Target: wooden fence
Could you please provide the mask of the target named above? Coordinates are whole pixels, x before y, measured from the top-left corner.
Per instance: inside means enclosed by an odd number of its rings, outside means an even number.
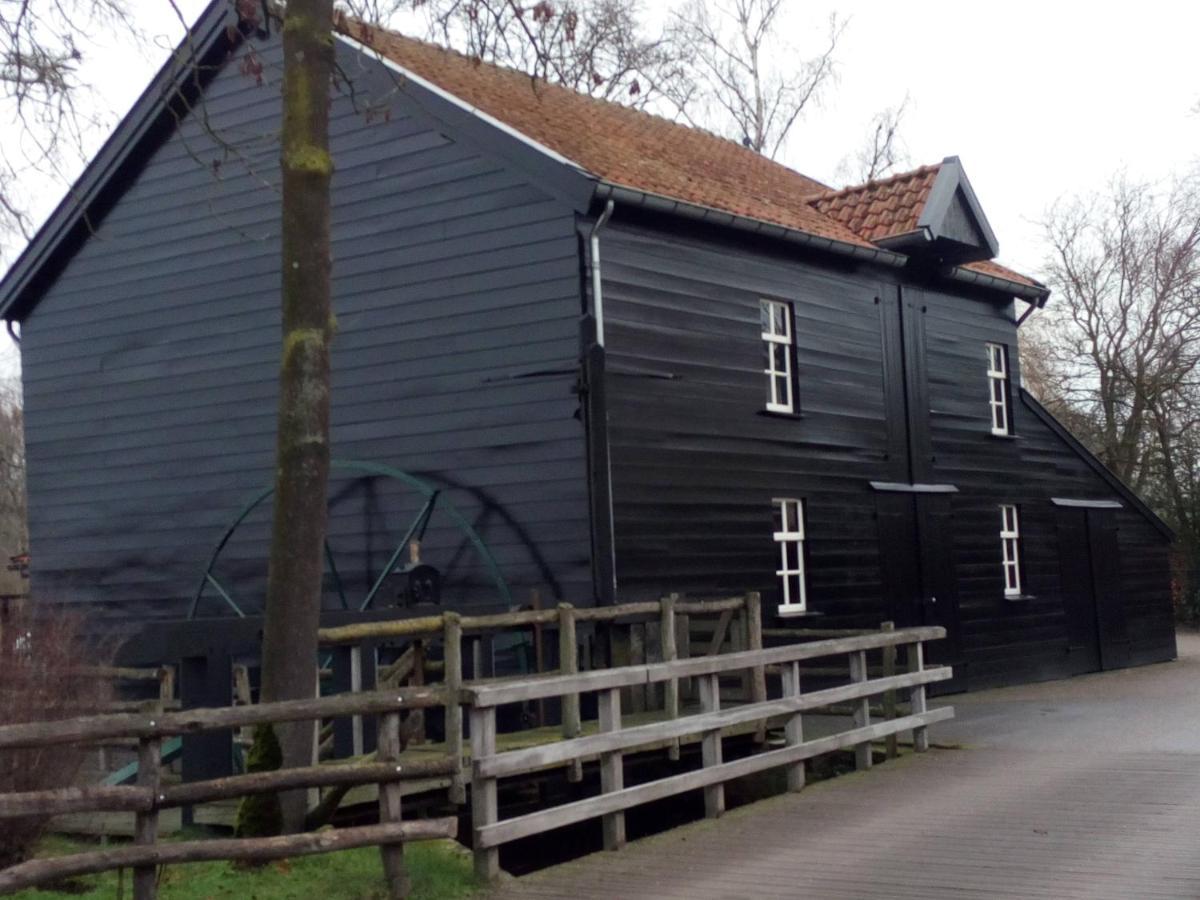
[[[346,663],[355,674],[345,681],[351,691],[367,688],[362,672],[373,669],[362,648],[383,641],[407,639],[413,642],[399,661],[375,674],[377,684],[402,673],[418,672],[427,656],[424,642],[441,639],[444,658],[440,673],[446,691],[445,736],[448,757],[460,762],[451,774],[450,799],[457,804],[466,802],[465,742],[461,707],[452,699],[465,684],[463,642],[476,636],[514,629],[539,629],[557,630],[558,668],[541,674],[573,675],[579,672],[578,626],[590,623],[630,626],[650,622],[657,626],[656,656],[664,662],[718,652],[728,642],[734,649],[751,650],[762,648],[761,600],[758,593],[715,599],[685,599],[673,593],[658,600],[580,608],[564,602],[551,609],[534,609],[468,617],[452,611],[430,616],[363,623],[321,629],[319,636],[322,647],[346,649]],[[578,694],[562,696],[561,731],[563,739],[573,739],[582,732]],[[714,618],[712,637],[702,645],[693,645],[691,623],[694,618]],[[679,693],[674,682],[665,691],[660,704],[670,717],[678,713]],[[757,669],[746,678],[751,698],[765,698],[763,670]],[[628,662],[645,662],[648,648],[643,645],[639,653],[631,636]],[[576,763],[568,768],[569,781],[581,781],[582,769]],[[362,753],[362,743],[354,745],[355,753]],[[677,747],[672,749],[672,758],[678,758]]]
[[[871,742],[911,730],[915,751],[928,749],[927,726],[954,716],[952,708],[927,709],[926,685],[951,678],[949,667],[924,667],[924,642],[945,638],[943,627],[923,627],[880,632],[692,659],[587,672],[553,675],[467,687],[462,696],[470,705],[472,764],[472,810],[476,872],[483,879],[498,876],[500,844],[601,816],[605,848],[616,849],[625,844],[624,810],[695,789],[703,789],[707,816],[714,817],[724,812],[724,782],[771,768],[786,767],[789,789],[799,790],[805,781],[805,760],[839,749],[853,748],[860,769],[871,765]],[[503,704],[558,697],[570,702],[586,691],[598,694],[598,733],[525,749],[496,752],[496,709]],[[601,782],[600,795],[503,820],[498,818],[498,780],[558,766],[579,766],[584,758],[599,758]],[[680,679],[696,679],[702,707],[698,713],[659,722],[622,728],[621,689],[660,683],[676,696]],[[700,739],[702,768],[630,787],[624,787],[622,753],[697,735]],[[722,729],[756,723],[763,729],[772,719],[784,722],[785,746],[727,762],[723,761]],[[748,705],[721,709],[719,677],[725,673],[750,672],[753,681],[761,684],[767,667],[778,668],[782,679],[782,697],[768,701],[764,687]],[[849,683],[806,693],[801,690],[801,662],[830,657],[847,657]],[[803,713],[845,703],[853,705],[853,727],[841,733],[810,740],[804,738]],[[902,690],[910,691],[910,714],[872,724],[870,698]],[[899,647],[907,647],[908,672],[872,678],[867,652],[881,649],[885,659]]]
[[[132,867],[135,900],[150,900],[156,896],[158,865],[211,860],[261,861],[375,845],[381,850],[390,897],[397,898],[408,895],[403,855],[404,842],[454,836],[458,831],[456,818],[402,822],[399,781],[452,773],[459,764],[449,758],[401,764],[401,713],[447,704],[447,692],[441,689],[408,689],[337,695],[333,697],[224,708],[167,712],[115,713],[57,721],[0,726],[0,749],[47,747],[64,743],[91,744],[122,739],[137,740],[139,765],[136,785],[67,788],[0,795],[0,819],[82,812],[135,812],[135,840],[131,846],[28,861],[0,871],[0,895],[74,876]],[[376,716],[378,735],[374,762],[314,766],[254,773],[175,785],[164,783],[160,751],[164,738],[267,724],[316,720],[348,716]],[[379,824],[278,837],[158,843],[158,818],[162,809],[287,790],[369,784],[379,784]]]

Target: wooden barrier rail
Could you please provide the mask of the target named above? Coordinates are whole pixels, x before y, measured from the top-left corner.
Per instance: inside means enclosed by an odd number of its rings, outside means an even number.
[[[887,631],[721,655],[464,687],[463,697],[470,705],[472,753],[472,799],[476,874],[492,879],[499,873],[498,847],[504,843],[600,816],[606,849],[616,849],[624,844],[624,810],[695,789],[704,789],[706,814],[712,818],[724,812],[724,782],[770,768],[786,767],[789,790],[804,787],[806,760],[835,750],[854,748],[859,769],[871,765],[871,741],[911,730],[916,751],[928,749],[927,726],[954,716],[952,708],[926,709],[926,686],[952,677],[949,667],[924,667],[923,642],[944,638],[946,631],[938,626]],[[496,747],[496,708],[503,704],[586,693],[598,694],[598,733],[551,744],[497,753]],[[600,760],[601,795],[500,821],[497,814],[498,778],[527,774],[556,765],[577,765],[590,756]],[[695,678],[700,688],[701,713],[628,728],[621,725],[621,689],[678,679]],[[626,788],[624,784],[622,753],[699,734],[703,768]],[[782,666],[782,696],[777,701],[755,696],[748,705],[721,709],[718,677],[725,673],[763,670],[768,666]],[[785,746],[730,762],[722,761],[722,729],[755,722],[764,730],[769,719],[784,719]],[[800,691],[800,662],[832,656],[848,656],[850,683],[807,693]],[[813,740],[804,740],[802,713],[842,703],[852,703],[854,725],[849,731]],[[866,665],[867,652],[902,647],[908,648],[909,672],[873,678]],[[869,701],[873,695],[893,695],[896,690],[910,691],[911,714],[872,724]]]
[[[399,781],[455,772],[460,763],[452,758],[401,764],[401,712],[459,702],[442,689],[407,688],[265,704],[176,712],[96,715],[68,720],[0,726],[0,749],[45,747],[66,742],[90,743],[123,738],[137,739],[139,768],[136,786],[69,788],[0,795],[0,819],[72,812],[133,811],[136,817],[134,846],[21,863],[0,872],[0,895],[60,879],[125,867],[134,868],[134,900],[154,900],[157,865],[219,859],[260,861],[374,845],[379,845],[390,897],[401,898],[409,893],[403,858],[403,842],[456,835],[456,818],[402,822]],[[267,771],[176,785],[162,784],[161,742],[166,737],[254,725],[313,720],[352,715],[377,715],[378,742],[374,762]],[[380,825],[278,837],[157,844],[159,809],[286,790],[360,785],[378,783]]]
[[[550,627],[557,630],[559,666],[555,673],[567,676],[579,672],[577,629],[581,623],[624,624],[653,621],[659,628],[659,655],[665,662],[692,655],[686,629],[690,616],[720,616],[718,631],[723,638],[707,650],[716,653],[735,614],[740,617],[745,646],[750,650],[762,647],[762,615],[759,593],[711,599],[687,599],[673,593],[657,600],[578,608],[566,602],[549,609],[531,609],[484,615],[464,615],[451,611],[436,615],[324,628],[318,632],[323,647],[348,649],[356,669],[362,670],[361,646],[364,642],[408,639],[414,642],[396,662],[376,673],[379,682],[415,671],[417,642],[441,637],[445,656],[441,673],[448,694],[444,711],[447,754],[461,763],[451,775],[449,794],[451,802],[466,803],[465,743],[461,708],[453,698],[464,683],[462,639],[505,629]],[[582,733],[578,693],[561,694],[561,735],[570,740]],[[669,719],[678,715],[680,696],[678,679],[669,679],[664,688],[661,705]],[[746,687],[754,700],[765,699],[765,670],[758,666],[749,673]],[[567,775],[575,783],[583,778],[579,765],[572,765]],[[678,746],[671,748],[671,759],[678,759]],[[682,649],[679,640],[681,631],[685,638]]]

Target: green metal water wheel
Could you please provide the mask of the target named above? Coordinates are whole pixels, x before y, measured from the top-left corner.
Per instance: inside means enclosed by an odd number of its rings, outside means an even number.
[[[492,553],[473,527],[442,491],[412,474],[387,466],[370,462],[334,460],[331,464],[331,473],[345,473],[366,478],[384,478],[396,481],[424,496],[424,503],[367,592],[357,603],[358,610],[366,610],[371,606],[411,540],[421,540],[435,510],[448,517],[474,547],[484,562],[503,603],[511,604],[511,594]],[[241,508],[225,530],[211,553],[188,614],[188,619],[194,619],[209,589],[239,617],[245,617],[246,613],[234,597],[231,589],[220,581],[214,570],[222,552],[240,526],[275,491],[273,486],[260,490]],[[327,569],[343,609],[352,608],[338,569],[334,552],[326,539],[325,552]]]

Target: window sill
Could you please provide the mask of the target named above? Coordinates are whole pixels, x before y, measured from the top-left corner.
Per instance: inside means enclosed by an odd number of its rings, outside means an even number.
[[[1018,603],[1037,599],[1036,595],[1022,593],[1018,595],[1005,595],[1003,599],[1007,602]]]
[[[989,436],[997,440],[1008,441],[1014,441],[1018,440],[1018,436],[1014,434],[1000,434],[992,431]]]
[[[805,618],[820,617],[824,615],[822,612],[806,609],[794,610],[777,606],[775,613],[780,618]]]
[[[796,412],[785,412],[772,410],[758,409],[756,415],[769,418],[775,418],[787,420],[799,421],[804,418],[803,414]]]

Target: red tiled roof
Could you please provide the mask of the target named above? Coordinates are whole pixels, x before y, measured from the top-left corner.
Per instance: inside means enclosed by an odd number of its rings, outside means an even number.
[[[391,32],[347,23],[348,33],[406,69],[563,156],[606,182],[756,219],[858,246],[871,245],[849,228],[812,208],[807,200],[828,187],[732,141],[637,110],[593,98],[510,69],[479,62],[461,54]]]
[[[605,182],[743,216],[849,244],[868,247],[885,237],[913,230],[941,164],[838,191],[729,140],[710,133],[611,102],[604,101],[390,31],[343,20],[340,29],[407,70],[581,167]],[[967,266],[984,274],[1025,285],[1037,283],[998,264],[987,262]]]
[[[846,225],[862,237],[873,242],[915,230],[926,201],[941,166],[936,164],[866,184],[826,193],[812,200],[812,205],[820,211]]]
[[[965,264],[963,267],[991,277],[1028,286],[1040,288],[1045,287],[1041,283],[994,261],[984,260]]]

